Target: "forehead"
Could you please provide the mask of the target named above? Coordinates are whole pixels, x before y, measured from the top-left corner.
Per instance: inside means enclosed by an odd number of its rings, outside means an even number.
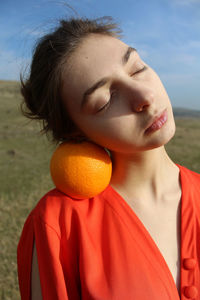
[[[120,40],[116,38],[108,36],[102,35],[93,34],[84,39],[81,43],[77,50],[73,53],[68,62],[65,69],[63,77],[63,82],[64,92],[68,94],[69,97],[80,97],[80,95],[84,93],[84,91],[92,86],[96,82],[103,77],[111,76],[114,71],[121,65],[122,57],[127,49],[127,45]]]
[[[93,77],[94,73],[90,76],[89,72],[95,72],[96,76],[101,76],[102,74],[109,75],[104,72],[108,72],[110,67],[113,67],[115,63],[120,63],[121,56],[124,52],[127,47],[122,41],[113,37],[100,35],[91,35],[84,40],[80,46],[76,51],[72,57],[71,62],[74,67],[79,66],[79,71],[83,70],[88,72],[88,76]],[[96,66],[99,66],[98,70],[94,70]],[[101,69],[100,67],[101,64]]]

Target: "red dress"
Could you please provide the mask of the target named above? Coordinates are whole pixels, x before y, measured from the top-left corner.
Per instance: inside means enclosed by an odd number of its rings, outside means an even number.
[[[181,299],[178,293],[175,282],[164,258],[146,228],[125,200],[109,185],[100,195],[93,198],[81,200],[75,200],[55,189],[47,193],[40,201],[28,217],[24,227],[18,247],[18,272],[20,289],[22,300],[30,300],[31,272],[31,268],[33,245],[35,239],[37,252],[42,294],[44,300],[76,300],[80,299],[87,300],[180,300],[193,299],[200,300],[200,175],[179,165],[182,190],[181,207],[181,259],[180,282]]]

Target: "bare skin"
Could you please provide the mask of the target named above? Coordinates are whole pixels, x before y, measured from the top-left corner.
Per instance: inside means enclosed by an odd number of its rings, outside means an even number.
[[[125,159],[121,158],[115,160],[118,162],[114,165],[114,170],[111,184],[126,201],[140,219],[158,247],[166,262],[170,270],[176,284],[177,288],[180,294],[180,208],[181,190],[179,178],[179,170],[171,161],[162,147],[162,150],[159,147],[156,152],[155,149],[150,155],[148,163],[143,161],[143,164],[135,159],[134,164]],[[159,164],[154,165],[154,161],[159,161]],[[124,170],[126,170],[126,176],[124,176]],[[167,164],[169,168],[165,169]],[[137,177],[133,175],[137,173]],[[152,158],[155,154],[155,159]]]
[[[170,270],[179,290],[179,268],[180,226],[179,222],[181,191],[179,176],[179,170],[166,153],[164,146],[173,136],[175,132],[175,125],[170,100],[157,74],[146,64],[142,61],[138,53],[134,51],[130,54],[128,61],[125,65],[121,63],[128,46],[117,39],[105,36],[92,35],[86,38],[71,58],[63,76],[63,102],[72,119],[84,136],[105,147],[111,151],[113,163],[113,173],[111,181],[111,185],[122,195],[125,200],[135,212],[143,223],[160,250]],[[164,110],[167,111],[168,119],[162,128],[147,135],[146,130],[155,116]],[[109,80],[97,89],[88,97],[87,102],[83,105],[82,98],[85,91],[105,76]]]
[[[77,131],[89,139],[110,150],[113,162],[113,173],[111,181],[111,185],[125,200],[134,211],[147,229],[161,252],[170,270],[178,289],[179,289],[179,277],[180,217],[180,206],[181,190],[179,178],[179,170],[166,153],[164,146],[173,136],[175,132],[175,126],[171,104],[168,96],[157,74],[146,64],[142,61],[138,53],[134,51],[128,53],[128,45],[117,39],[107,36],[91,34],[89,37],[85,38],[79,47],[72,55],[66,66],[62,82],[62,94],[63,104],[77,127]],[[147,129],[157,117],[165,111],[167,115],[167,120],[161,128],[147,135]],[[105,76],[108,80],[87,97],[86,101],[82,101],[84,92]]]

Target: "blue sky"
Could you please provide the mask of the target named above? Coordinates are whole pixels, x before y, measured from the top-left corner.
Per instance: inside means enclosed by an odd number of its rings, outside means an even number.
[[[20,71],[28,70],[33,46],[39,37],[58,24],[58,19],[74,15],[72,11],[64,4],[67,3],[73,7],[80,16],[95,18],[106,15],[112,16],[119,24],[123,31],[124,36],[123,41],[131,46],[135,47],[144,61],[152,67],[159,75],[166,89],[174,107],[183,107],[200,110],[200,0],[100,0],[70,0],[66,1],[40,0],[0,0],[0,79],[13,80],[19,80],[19,75]]]

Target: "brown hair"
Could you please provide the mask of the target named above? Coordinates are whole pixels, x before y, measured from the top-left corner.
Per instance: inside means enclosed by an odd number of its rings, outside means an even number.
[[[68,115],[62,104],[60,93],[61,83],[61,78],[63,67],[72,52],[75,51],[82,40],[91,33],[107,35],[115,37],[119,37],[121,32],[116,23],[114,23],[111,17],[104,17],[92,20],[80,18],[78,19],[72,18],[68,20],[61,20],[59,25],[53,32],[46,35],[39,40],[35,48],[33,56],[29,76],[25,81],[20,75],[21,83],[21,91],[23,98],[21,106],[22,113],[27,117],[31,119],[37,119],[42,120],[42,128],[41,132],[52,135],[52,141],[56,142],[63,141],[73,133],[75,126]]]

